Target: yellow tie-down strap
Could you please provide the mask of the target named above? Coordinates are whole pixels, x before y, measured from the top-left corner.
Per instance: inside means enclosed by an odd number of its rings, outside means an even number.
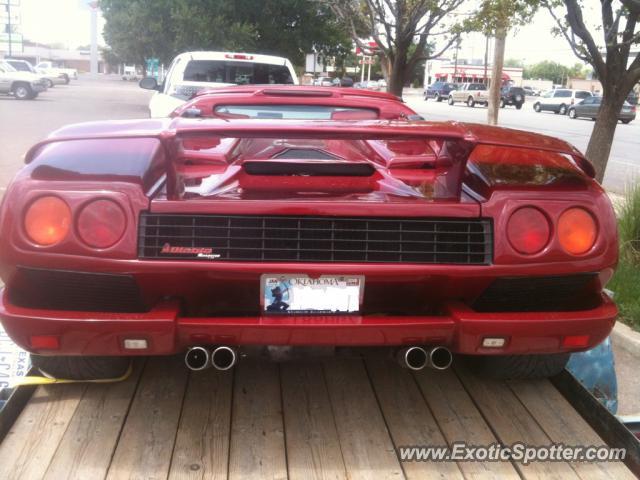
[[[13,379],[12,386],[19,387],[17,386],[40,385],[59,384],[82,383],[113,383],[126,380],[131,374],[133,370],[133,362],[131,362],[126,372],[120,377],[104,379],[88,379],[84,380],[60,379],[42,376],[28,376],[18,377]]]

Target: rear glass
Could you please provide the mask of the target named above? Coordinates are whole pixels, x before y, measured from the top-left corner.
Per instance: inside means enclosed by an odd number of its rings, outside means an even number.
[[[357,120],[378,119],[378,111],[374,109],[342,107],[334,106],[310,105],[218,105],[214,107],[214,115],[226,118],[276,119],[342,120]]]
[[[555,93],[555,97],[571,97],[571,92],[567,90],[557,90]]]
[[[591,97],[591,94],[589,92],[583,91],[581,92],[576,92],[575,97],[579,99],[583,99],[586,98]]]
[[[249,84],[292,84],[294,83],[289,70],[285,65],[274,65],[258,63],[215,60],[191,60],[187,65],[184,74],[184,81],[241,84],[239,85]]]

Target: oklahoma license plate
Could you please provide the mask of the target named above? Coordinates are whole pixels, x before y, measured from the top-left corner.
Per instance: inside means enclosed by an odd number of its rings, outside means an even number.
[[[315,279],[305,275],[288,275],[266,274],[261,276],[261,301],[262,311],[267,314],[303,314],[318,315],[355,313],[359,312],[364,290],[364,276],[322,276]]]

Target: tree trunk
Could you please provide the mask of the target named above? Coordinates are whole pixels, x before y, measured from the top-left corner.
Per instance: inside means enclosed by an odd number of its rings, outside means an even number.
[[[489,102],[487,116],[487,123],[491,125],[498,125],[498,116],[500,105],[500,90],[502,82],[502,74],[504,61],[506,37],[507,32],[506,28],[501,28],[496,31],[494,50],[494,55],[492,69],[492,76],[489,94]]]
[[[589,142],[586,153],[586,157],[593,163],[596,171],[596,180],[602,184],[615,132],[618,122],[618,116],[626,97],[605,91],[602,102]]]

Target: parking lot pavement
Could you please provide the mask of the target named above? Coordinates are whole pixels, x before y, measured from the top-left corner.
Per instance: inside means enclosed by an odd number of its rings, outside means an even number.
[[[148,116],[147,105],[151,92],[139,88],[135,82],[126,82],[116,77],[94,79],[82,74],[78,80],[74,80],[68,85],[59,85],[40,94],[38,99],[19,101],[9,96],[0,95],[0,137],[2,145],[0,149],[0,198],[4,192],[4,189],[17,170],[22,166],[24,154],[33,144],[46,136],[52,131],[68,124],[87,121],[114,119],[143,118]]]
[[[499,119],[500,126],[531,131],[557,137],[567,141],[585,152],[594,123],[588,119],[574,119],[549,112],[536,113],[532,107],[535,100],[528,97],[527,102],[520,111],[511,106],[500,110]],[[623,193],[630,182],[640,178],[640,159],[637,153],[640,148],[640,118],[627,125],[620,123],[617,129],[610,158],[605,175],[604,185],[607,189],[616,193]],[[424,101],[420,93],[415,90],[405,92],[404,99],[410,107],[427,119],[432,120],[456,120],[465,122],[486,123],[487,108],[478,106],[471,108],[461,103],[451,106],[444,101],[439,103],[432,100]]]

